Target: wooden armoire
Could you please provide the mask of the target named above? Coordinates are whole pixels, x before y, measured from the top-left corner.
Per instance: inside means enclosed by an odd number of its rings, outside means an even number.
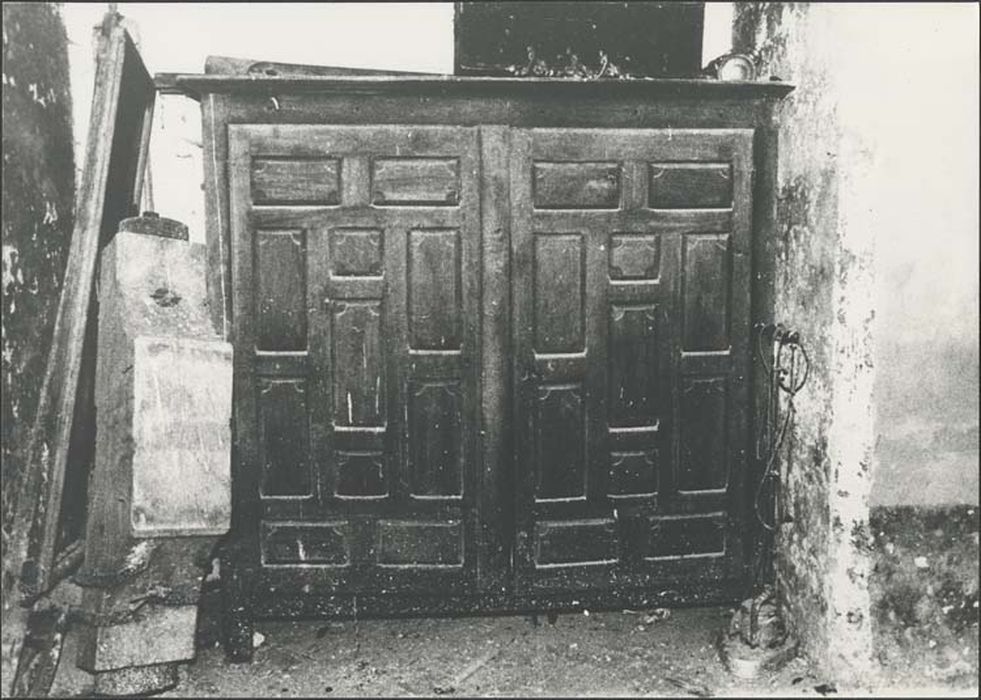
[[[233,523],[221,568],[232,654],[249,655],[252,618],[613,608],[734,601],[747,594],[753,537],[755,382],[750,349],[753,323],[770,320],[776,149],[771,109],[792,87],[778,82],[739,83],[704,80],[594,81],[423,76],[289,76],[204,74],[175,76],[174,85],[202,102],[212,313],[235,347]]]

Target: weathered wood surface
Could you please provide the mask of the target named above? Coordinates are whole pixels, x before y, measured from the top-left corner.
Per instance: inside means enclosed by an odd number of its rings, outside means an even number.
[[[472,589],[475,585],[477,522],[477,364],[480,237],[479,141],[476,130],[455,128],[304,125],[285,129],[248,125],[229,128],[230,217],[237,389],[237,481],[254,487],[235,505],[256,518],[234,529],[233,536],[246,540],[256,523],[260,523],[258,559],[270,567],[323,566],[340,590],[364,586],[377,590]],[[273,160],[292,172],[301,193],[339,175],[337,204],[296,207],[256,200],[256,164]],[[319,172],[286,164],[330,161],[340,167]],[[331,518],[318,517],[329,507]]]
[[[792,90],[792,86],[779,81],[728,81],[682,78],[673,79],[601,80],[586,81],[572,78],[523,78],[467,77],[448,75],[287,75],[276,76],[199,74],[158,74],[158,82],[172,90],[176,89],[198,98],[209,94],[224,93],[294,94],[304,92],[349,94],[432,95],[509,98],[532,94],[548,97],[571,96],[581,100],[600,98],[639,96],[647,99],[670,97],[693,99],[739,98],[744,99],[781,98]]]
[[[10,644],[19,647],[21,592],[28,602],[53,586],[53,570],[58,552],[59,518],[73,432],[78,420],[77,410],[92,403],[80,378],[85,359],[94,353],[94,306],[93,291],[99,247],[115,230],[120,220],[137,212],[155,92],[153,84],[133,44],[116,15],[108,15],[97,33],[97,67],[85,166],[77,196],[76,219],[44,378],[28,448],[25,478],[18,487],[16,509],[3,562],[3,618],[5,658]]]
[[[745,403],[754,169],[753,130],[766,125],[772,101],[790,87],[756,83],[729,91],[691,80],[628,87],[542,84],[538,92],[520,81],[387,80],[249,85],[232,81],[204,98],[205,127],[215,118],[214,151],[218,155],[212,175],[216,199],[228,195],[230,210],[208,234],[214,250],[232,252],[228,280],[236,299],[228,324],[238,348],[236,391],[246,397],[269,385],[292,407],[286,427],[240,431],[235,491],[237,547],[223,568],[235,581],[226,589],[234,656],[244,657],[253,606],[289,615],[332,607],[315,595],[328,591],[340,607],[355,594],[375,610],[498,610],[516,606],[636,600],[654,590],[668,600],[683,581],[691,603],[702,599],[692,581],[729,587],[734,598],[745,575],[743,537],[746,428]],[[339,204],[276,205],[254,202],[249,173],[254,159],[334,159],[340,158]],[[298,341],[291,350],[258,350],[253,342],[264,323],[253,295],[262,262],[252,242],[287,232],[303,241],[275,308],[296,309],[288,321]],[[457,193],[448,159],[461,157],[441,143],[434,125],[478,127],[479,160],[459,160]],[[479,257],[469,257],[460,215],[474,172],[479,186]],[[476,540],[456,509],[461,445],[465,509],[473,471],[479,474]],[[437,604],[424,592],[460,570],[471,576],[469,549],[475,548],[477,576]],[[476,322],[480,380],[473,395],[455,373],[470,371],[468,324]],[[457,438],[471,417],[474,400],[481,429],[474,452]],[[238,425],[263,423],[261,390],[254,406],[236,405]],[[405,346],[414,374],[404,382],[397,354]],[[407,495],[419,513],[431,506],[434,517],[423,519],[401,505]],[[456,521],[463,521],[462,560],[454,550]],[[311,482],[283,490],[296,468]],[[510,365],[522,349],[531,351],[526,363]],[[425,549],[416,534],[434,528]],[[466,278],[475,263],[481,287]],[[290,449],[272,449],[270,440],[290,443]]]

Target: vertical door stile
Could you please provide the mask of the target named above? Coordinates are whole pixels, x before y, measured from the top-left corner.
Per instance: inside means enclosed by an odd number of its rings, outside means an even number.
[[[508,501],[512,461],[508,452],[511,410],[506,402],[509,396],[510,318],[510,173],[510,129],[500,125],[484,125],[479,129],[480,157],[475,167],[480,184],[480,234],[479,268],[481,272],[480,289],[479,370],[476,394],[479,398],[480,452],[477,461],[481,469],[476,486],[480,527],[477,542],[477,588],[493,595],[502,595],[510,590],[509,561],[514,533],[508,530],[514,509]]]
[[[261,481],[258,444],[254,346],[254,309],[252,291],[254,287],[253,263],[254,259],[254,245],[252,227],[250,222],[251,196],[249,179],[250,145],[247,135],[234,126],[229,126],[228,131],[230,194],[229,200],[230,220],[230,259],[231,273],[237,283],[232,288],[232,317],[236,320],[232,326],[230,340],[234,343],[233,366],[233,387],[235,399],[233,407],[233,424],[248,428],[235,430],[233,440],[235,459],[232,466],[233,501],[237,506],[233,513],[232,530],[251,540],[247,533],[254,530],[256,539],[260,520],[259,485]]]
[[[534,376],[530,356],[530,338],[533,332],[531,316],[532,297],[526,290],[531,283],[531,255],[530,244],[533,239],[530,211],[530,138],[526,130],[511,130],[511,146],[509,176],[511,212],[511,292],[512,324],[510,345],[513,385],[511,394],[512,412],[512,489],[511,500],[514,505],[514,539],[511,543],[512,585],[519,594],[524,593],[528,578],[527,561],[530,554],[527,550],[533,520],[534,494],[532,455]]]

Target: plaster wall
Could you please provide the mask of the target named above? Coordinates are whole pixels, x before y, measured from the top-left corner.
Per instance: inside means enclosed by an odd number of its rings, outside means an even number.
[[[881,546],[897,551],[877,529],[885,522],[871,507],[887,504],[977,503],[977,83],[977,10],[976,6],[737,3],[733,37],[736,50],[759,51],[765,75],[776,75],[799,86],[777,113],[780,147],[775,319],[800,330],[812,360],[811,380],[796,401],[797,414],[784,457],[784,511],[792,519],[780,532],[777,571],[789,622],[808,653],[838,679],[859,683],[873,667],[873,648],[881,652],[882,619],[894,581],[884,579]],[[969,608],[978,583],[962,571],[965,552],[951,547],[945,570],[967,594],[955,606]],[[910,590],[923,589],[922,609],[938,608],[928,565]],[[971,517],[950,519],[952,530],[971,532]],[[938,518],[892,520],[897,531]],[[967,556],[977,562],[977,518]],[[903,550],[913,569],[914,550]]]

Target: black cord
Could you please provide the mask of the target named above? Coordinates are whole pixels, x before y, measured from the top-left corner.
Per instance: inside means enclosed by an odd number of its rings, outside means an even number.
[[[777,513],[779,505],[779,471],[777,461],[795,413],[794,397],[806,384],[809,374],[809,358],[797,332],[788,330],[780,324],[757,325],[756,354],[763,371],[766,393],[766,403],[756,445],[757,459],[765,465],[754,496],[754,511],[756,519],[763,529],[760,531],[752,569],[754,591],[758,589],[764,566],[764,555],[768,554],[767,540],[775,533],[779,525]],[[773,510],[772,523],[765,518],[762,505],[764,494],[768,490]],[[775,436],[774,431],[780,409],[780,393],[787,395],[786,407]]]

